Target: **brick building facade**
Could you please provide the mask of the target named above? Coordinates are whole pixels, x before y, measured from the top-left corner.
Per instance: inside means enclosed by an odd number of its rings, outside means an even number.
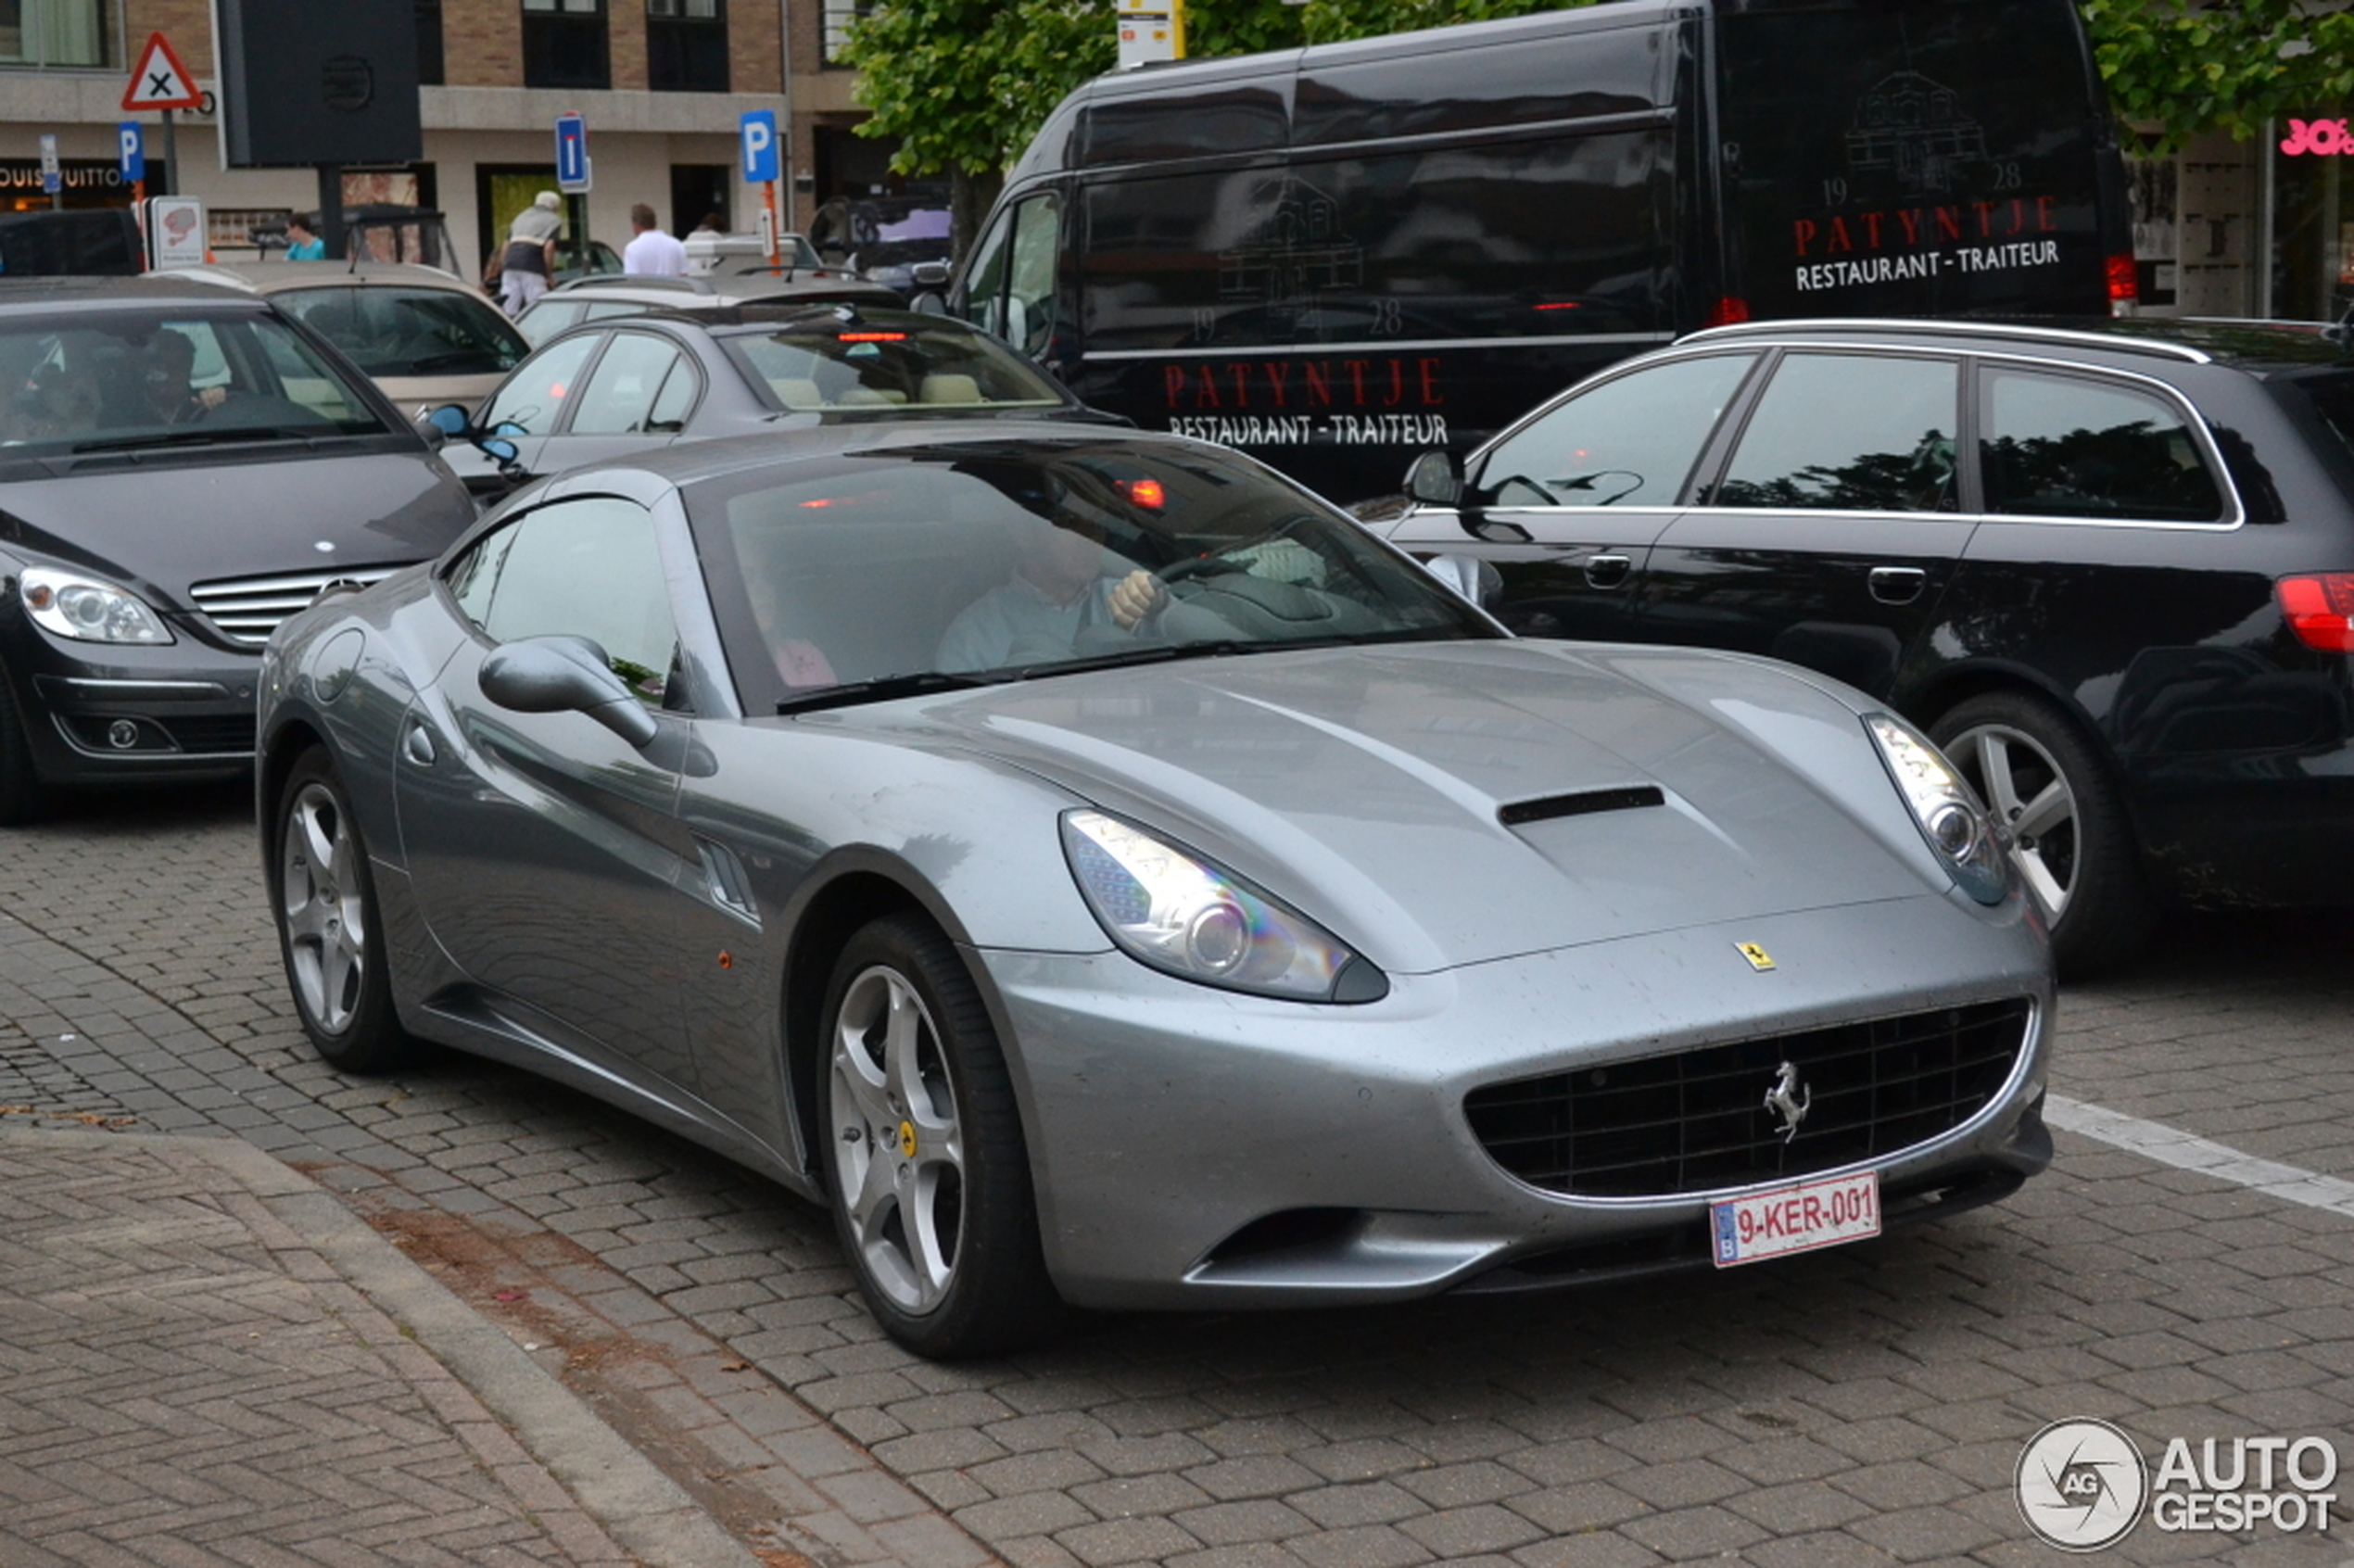
[[[589,234],[619,248],[633,203],[651,204],[664,226],[681,234],[715,209],[735,228],[752,227],[763,195],[738,178],[738,122],[746,110],[773,109],[789,127],[790,179],[778,192],[791,228],[805,225],[818,200],[880,183],[889,150],[851,134],[863,114],[851,100],[851,73],[828,60],[857,0],[339,0],[414,7],[419,39],[424,157],[411,166],[346,170],[346,200],[410,200],[443,210],[462,270],[486,258],[508,218],[553,180],[553,124],[560,113],[579,112],[588,124],[594,185],[586,204]],[[0,211],[48,204],[40,179],[39,137],[56,135],[69,205],[128,204],[131,194],[116,174],[118,122],[144,120],[147,158],[165,158],[159,114],[124,115],[120,105],[130,70],[151,33],[162,32],[203,90],[216,87],[210,0],[21,0],[13,30],[0,11]],[[206,200],[216,248],[225,260],[242,253],[249,230],[319,206],[317,174],[310,169],[223,169],[216,114],[189,110],[175,116],[173,188]]]

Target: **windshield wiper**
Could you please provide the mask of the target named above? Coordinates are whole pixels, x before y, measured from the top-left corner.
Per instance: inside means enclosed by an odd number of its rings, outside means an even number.
[[[827,687],[778,700],[776,713],[785,714],[893,699],[930,692],[970,689],[996,683],[1005,677],[991,678],[981,676],[930,671],[885,677]]]
[[[288,439],[310,440],[318,433],[275,427],[251,426],[162,431],[142,436],[127,436],[74,443],[69,448],[70,454],[78,455],[171,447],[215,445],[245,441]]]

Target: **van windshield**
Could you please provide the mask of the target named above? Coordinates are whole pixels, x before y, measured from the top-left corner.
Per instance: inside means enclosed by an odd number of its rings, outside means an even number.
[[[1963,0],[1956,3],[1867,6],[1777,5],[1719,9],[1720,98],[1728,153],[1722,181],[1740,253],[1727,289],[1757,317],[2020,313],[2108,314],[2106,241],[2098,169],[2108,133],[2073,8],[2045,0]]]

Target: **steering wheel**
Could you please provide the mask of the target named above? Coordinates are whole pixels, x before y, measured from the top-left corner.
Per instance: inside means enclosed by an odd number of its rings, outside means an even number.
[[[1248,567],[1244,563],[1231,560],[1222,555],[1209,555],[1185,558],[1155,570],[1151,575],[1165,586],[1207,576],[1231,573],[1247,573]]]

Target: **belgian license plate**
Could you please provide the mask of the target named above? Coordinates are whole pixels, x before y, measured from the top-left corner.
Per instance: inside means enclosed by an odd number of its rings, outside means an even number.
[[[1711,1204],[1711,1220],[1714,1263],[1724,1268],[1874,1236],[1880,1233],[1878,1171],[1868,1171],[1856,1175],[1805,1182]]]

